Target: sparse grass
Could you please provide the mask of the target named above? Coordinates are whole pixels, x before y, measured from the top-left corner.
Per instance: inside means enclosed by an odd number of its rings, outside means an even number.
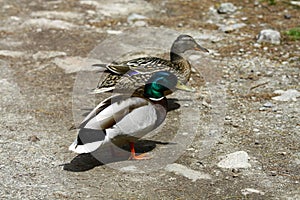
[[[291,29],[287,31],[286,32],[286,33],[291,39],[298,40],[300,39],[300,27],[296,27]]]
[[[269,6],[270,5],[276,5],[276,0],[261,0],[261,2],[267,2]]]

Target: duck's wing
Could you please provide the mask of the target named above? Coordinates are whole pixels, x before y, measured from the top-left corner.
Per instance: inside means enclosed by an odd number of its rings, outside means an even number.
[[[124,61],[119,63],[113,63],[107,66],[107,69],[114,73],[121,75],[126,73],[131,70],[133,71],[137,71],[141,73],[146,72],[150,72],[153,70],[157,70],[157,68],[160,68],[160,70],[171,67],[172,63],[170,61],[155,57],[144,57],[140,58],[134,59],[128,61]]]
[[[129,114],[134,110],[149,104],[149,102],[143,98],[135,97],[129,98],[123,95],[118,95],[106,99],[97,106],[83,121],[81,125],[76,139],[68,149],[78,153],[88,153],[94,151],[101,146],[105,140],[111,137],[107,137],[107,130],[113,131],[115,133],[112,135],[117,135],[123,130],[114,128],[116,124]]]
[[[99,81],[97,87],[90,93],[97,94],[114,90],[114,89],[118,89],[118,92],[123,92],[133,91],[143,86],[148,79],[156,72],[165,70],[169,70],[175,72],[173,65],[170,61],[155,57],[144,57],[118,63],[113,63],[105,67],[111,72],[106,76],[104,80]]]

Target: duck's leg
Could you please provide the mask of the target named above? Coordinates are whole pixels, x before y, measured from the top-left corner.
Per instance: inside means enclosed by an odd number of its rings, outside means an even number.
[[[130,146],[131,156],[130,155],[129,160],[141,160],[150,159],[151,157],[146,153],[141,154],[137,156],[135,152],[134,145],[134,143],[133,142],[129,142]]]

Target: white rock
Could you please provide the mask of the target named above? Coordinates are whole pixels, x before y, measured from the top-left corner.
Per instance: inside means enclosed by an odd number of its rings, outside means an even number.
[[[142,27],[147,26],[147,22],[145,21],[136,21],[132,24],[137,27]]]
[[[260,32],[257,37],[257,42],[260,43],[265,42],[275,44],[280,44],[280,38],[281,40],[280,32],[279,32],[275,30],[270,29],[266,29],[261,31]]]
[[[118,35],[124,32],[117,30],[107,30],[105,31],[109,34],[116,35]]]
[[[77,20],[82,18],[83,16],[83,14],[81,13],[72,12],[52,11],[38,11],[30,13],[31,17],[48,18],[53,19],[53,18],[57,19],[68,20],[77,19]]]
[[[276,94],[280,94],[280,96],[278,96],[272,97],[273,100],[282,101],[297,101],[297,98],[300,97],[300,92],[296,91],[298,90],[292,89],[288,89],[287,91],[281,90],[277,90],[273,92]]]
[[[244,23],[238,23],[236,24],[226,25],[222,25],[219,27],[219,31],[220,29],[221,31],[226,33],[231,32],[238,29],[245,27],[247,25]]]
[[[289,2],[293,5],[300,6],[300,2],[298,1],[291,1]]]
[[[0,50],[0,56],[11,57],[13,58],[20,57],[25,55],[25,52],[19,51],[2,50]]]
[[[72,73],[80,71],[91,71],[100,70],[96,67],[94,67],[91,65],[102,63],[102,61],[95,59],[87,59],[80,57],[69,57],[65,58],[55,58],[53,61],[57,66],[65,70],[65,73]]]
[[[114,17],[119,17],[123,15],[123,16],[133,12],[145,12],[150,11],[153,9],[151,5],[145,1],[132,1],[128,0],[122,1],[118,0],[102,1],[84,0],[80,0],[80,3],[93,6],[97,9],[97,13],[101,14],[105,16]]]
[[[240,168],[248,168],[252,166],[248,163],[249,159],[248,153],[244,151],[238,151],[227,155],[218,163],[218,167],[223,168],[237,169]]]
[[[128,166],[121,168],[121,171],[128,172],[133,172],[137,171],[137,167],[132,165],[130,166]]]
[[[171,172],[173,172],[178,175],[181,175],[187,178],[192,180],[192,182],[193,182],[199,179],[211,179],[211,176],[209,174],[201,173],[203,172],[193,170],[183,165],[175,163],[174,163],[166,166],[165,170]]]
[[[74,24],[60,20],[51,20],[43,18],[40,18],[36,19],[30,19],[26,21],[22,24],[22,27],[38,27],[46,29],[65,29],[67,30],[70,29],[78,27]]]
[[[274,106],[271,102],[267,102],[263,104],[263,108],[264,107],[270,108]]]
[[[245,188],[241,190],[241,193],[245,196],[249,194],[254,193],[262,195],[266,194],[265,193],[261,191],[251,188]]]
[[[144,16],[136,13],[132,13],[132,14],[128,16],[127,21],[129,24],[132,24],[137,21],[141,21],[145,19],[146,19],[148,18]]]
[[[33,53],[33,57],[32,55],[33,59],[38,60],[50,59],[56,57],[64,56],[68,55],[64,52],[56,51],[40,51],[38,52],[34,54]]]
[[[238,9],[231,3],[222,3],[218,9],[218,13],[222,14],[226,14],[233,13]]]

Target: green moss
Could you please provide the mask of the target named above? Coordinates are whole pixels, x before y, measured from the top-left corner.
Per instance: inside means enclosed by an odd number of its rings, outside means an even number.
[[[300,27],[296,27],[291,29],[287,31],[286,32],[286,33],[289,37],[293,39],[298,40],[300,39]]]

